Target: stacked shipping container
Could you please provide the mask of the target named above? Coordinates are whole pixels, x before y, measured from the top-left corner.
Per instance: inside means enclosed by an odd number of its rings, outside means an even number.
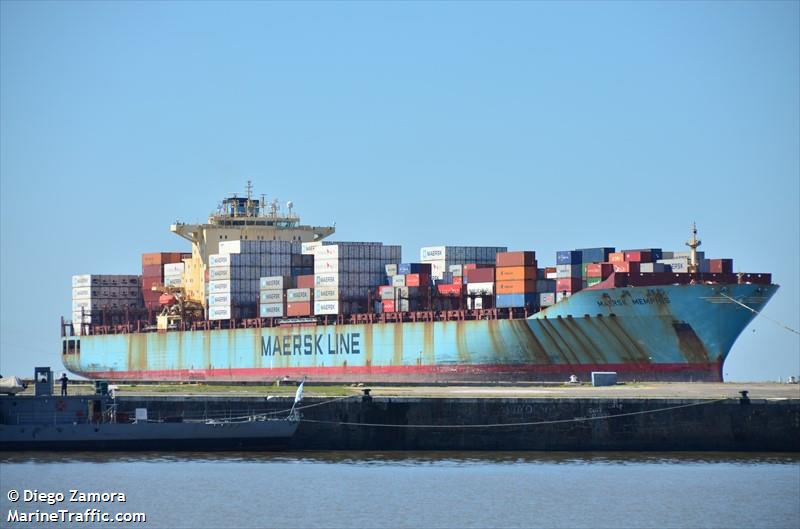
[[[137,275],[103,275],[86,274],[72,276],[72,322],[88,324],[98,322],[97,318],[102,311],[119,311],[129,309],[137,309],[142,307],[141,277]],[[76,332],[80,333],[80,326],[76,326]]]
[[[534,251],[519,251],[517,252],[503,252],[497,253],[495,274],[496,282],[496,307],[501,308],[523,307],[536,310],[539,304],[539,298],[536,292],[537,273],[537,264]]]
[[[507,252],[507,247],[454,246],[453,246],[433,246],[420,248],[420,261],[431,264],[431,276],[435,279],[443,279],[445,272],[449,271],[450,266],[455,265],[461,265],[470,263],[481,264],[494,264],[497,252]]]
[[[156,309],[160,307],[159,300],[161,293],[152,290],[153,285],[164,285],[165,281],[164,270],[165,265],[181,263],[183,257],[190,257],[190,254],[186,254],[179,252],[160,252],[158,253],[146,253],[142,255],[142,275],[141,284],[144,306],[149,309]]]
[[[322,244],[308,246],[305,250],[314,252],[314,315],[331,315],[365,311],[371,290],[375,289],[382,284],[386,265],[401,260],[401,250],[399,246],[392,246],[369,242],[346,242],[330,243],[322,240]]]

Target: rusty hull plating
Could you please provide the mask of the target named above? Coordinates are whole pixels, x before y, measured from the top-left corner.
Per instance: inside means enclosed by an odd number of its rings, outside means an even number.
[[[771,284],[693,284],[584,290],[526,319],[515,319],[285,326],[281,327],[86,335],[63,337],[62,360],[69,371],[90,378],[125,380],[173,380],[270,381],[284,377],[336,382],[533,381],[562,381],[571,374],[584,375],[596,370],[617,371],[621,380],[669,380],[722,381],[722,365],[736,338],[755,315],[729,300],[728,295],[759,311],[779,287]]]

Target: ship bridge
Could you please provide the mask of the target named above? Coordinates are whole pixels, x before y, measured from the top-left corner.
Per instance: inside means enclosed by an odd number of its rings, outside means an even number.
[[[319,241],[335,233],[335,226],[314,226],[301,224],[300,218],[293,210],[294,204],[290,201],[286,203],[287,212],[283,211],[277,198],[268,203],[264,195],[255,199],[252,194],[252,183],[248,181],[245,196],[232,194],[224,199],[204,224],[189,224],[177,222],[169,227],[171,231],[192,243],[192,258],[186,261],[186,268],[184,274],[186,294],[189,299],[205,304],[205,279],[209,255],[219,253],[219,242],[229,240],[255,240],[305,242]]]

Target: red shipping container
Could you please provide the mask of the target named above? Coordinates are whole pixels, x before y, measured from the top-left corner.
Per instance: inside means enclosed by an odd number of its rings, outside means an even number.
[[[148,277],[142,277],[142,291],[147,292],[151,291],[151,287],[156,284],[163,284],[163,279],[159,277],[158,278]]]
[[[406,274],[406,287],[415,287],[428,286],[430,283],[430,276],[427,274]]]
[[[467,264],[462,265],[462,271],[479,269],[488,268],[494,268],[494,265],[490,264],[480,264],[471,263]]]
[[[468,283],[475,283],[494,282],[495,278],[495,270],[493,266],[492,268],[488,268],[468,269],[464,272]]]
[[[545,275],[548,274],[552,274],[557,273],[557,268],[555,267],[547,267],[543,270],[545,271]]]
[[[517,251],[515,252],[500,252],[496,254],[496,267],[517,266],[536,267],[535,251]]]
[[[639,262],[623,262],[621,263],[613,263],[613,271],[616,273],[629,273],[636,274],[640,273],[640,266]]]
[[[624,257],[625,261],[636,262],[652,262],[651,252],[647,251],[624,251]]]
[[[733,273],[733,259],[708,259],[709,265],[709,273],[716,273],[729,274]]]
[[[184,255],[180,252],[160,252],[156,253],[148,253],[142,254],[142,264],[143,266],[168,264],[181,262],[181,256]]]
[[[614,271],[613,265],[610,263],[592,263],[587,265],[587,278],[598,278],[605,279],[613,273]]]
[[[163,277],[163,267],[159,264],[154,265],[142,265],[142,276],[152,278],[159,278],[159,279]]]
[[[296,277],[296,282],[297,288],[315,288],[315,284],[314,275],[301,275]]]
[[[567,292],[575,292],[581,290],[582,286],[582,278],[565,277],[556,279],[556,293]]]
[[[287,316],[307,316],[311,314],[311,302],[290,302],[286,304],[287,310]]]
[[[462,276],[453,276],[452,283],[453,285],[457,285],[461,286],[463,284],[462,280]]]
[[[382,302],[382,312],[387,313],[392,313],[396,312],[395,307],[395,302],[392,300],[385,300],[383,301]]]
[[[461,285],[448,285],[438,285],[437,289],[440,294],[447,296],[456,296],[460,295],[461,291]]]

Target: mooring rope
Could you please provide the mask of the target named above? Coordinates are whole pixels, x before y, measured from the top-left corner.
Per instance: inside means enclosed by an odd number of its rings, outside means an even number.
[[[800,335],[800,331],[796,330],[781,322],[777,320],[771,318],[767,316],[747,305],[737,300],[732,297],[720,292],[720,295],[730,300],[744,308],[751,311],[757,315],[759,315],[793,333]]]
[[[402,428],[411,429],[415,428],[424,429],[491,428],[531,426],[604,420],[614,418],[650,414],[685,408],[708,405],[730,400],[726,398],[711,400],[656,409],[593,417],[579,417],[568,419],[527,422],[481,424],[455,424],[445,425],[405,424],[367,423],[341,421],[330,421],[301,418],[301,422],[350,426],[396,428]]]

